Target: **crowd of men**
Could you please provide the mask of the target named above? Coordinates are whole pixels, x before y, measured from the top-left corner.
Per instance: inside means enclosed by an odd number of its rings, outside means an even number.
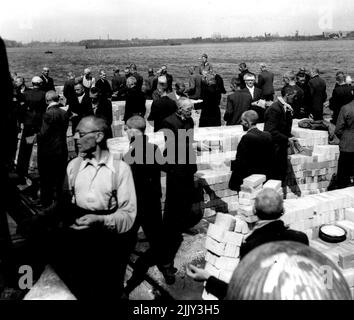
[[[220,103],[222,95],[226,93],[222,77],[215,72],[205,53],[201,65],[189,68],[188,87],[182,82],[175,82],[164,64],[155,74],[153,69],[149,69],[147,79],[140,75],[134,63],[124,69],[124,75],[116,68],[112,81],[108,82],[105,70],[99,70],[99,79],[94,78],[88,67],[80,78],[70,71],[64,86],[65,106],[61,104],[48,68],[43,68],[42,75],[33,77],[31,89],[26,86],[23,77],[13,77],[14,92],[13,106],[18,128],[22,133],[16,168],[19,185],[25,184],[34,142],[38,143],[38,165],[40,180],[40,197],[36,206],[43,217],[52,216],[51,223],[61,221],[53,228],[40,234],[49,241],[37,236],[34,241],[77,297],[90,299],[98,296],[110,298],[127,296],[140,283],[149,267],[156,265],[162,273],[167,284],[174,284],[176,271],[174,260],[183,239],[182,235],[199,221],[192,213],[194,186],[194,175],[197,170],[194,149],[192,110],[194,105],[200,109],[200,127],[222,126]],[[258,77],[247,69],[245,62],[239,65],[240,74],[231,79],[232,94],[228,96],[224,119],[227,125],[241,125],[247,133],[239,143],[236,158],[232,165],[231,189],[238,190],[244,178],[252,174],[264,174],[269,178],[286,181],[288,146],[295,141],[291,133],[292,120],[310,117],[315,121],[323,121],[323,105],[327,98],[326,84],[315,67],[308,72],[302,68],[298,73],[288,72],[283,76],[284,86],[279,97],[275,99],[274,74],[262,63]],[[341,150],[338,173],[338,186],[348,187],[354,160],[354,92],[344,73],[337,73],[336,78],[337,84],[330,102]],[[122,161],[116,159],[107,149],[107,139],[112,138],[112,103],[116,100],[125,100],[125,126],[131,147]],[[174,149],[173,161],[163,164],[157,159],[169,155],[161,154],[157,146],[150,143],[145,133],[146,121],[152,122],[155,131],[172,132],[175,138],[172,142]],[[129,255],[135,246],[137,231],[141,225],[151,248],[135,263],[135,271],[123,289],[123,281]],[[68,153],[66,138],[70,120],[78,156],[67,165]],[[163,215],[161,211],[161,187],[160,180],[162,171],[166,172],[166,199]],[[150,114],[146,120],[146,100],[153,100]],[[183,142],[178,139],[180,130],[191,133]],[[182,150],[188,157],[182,164],[178,158]],[[264,132],[257,129],[257,122],[265,122]],[[152,150],[153,160],[148,159],[148,150]]]

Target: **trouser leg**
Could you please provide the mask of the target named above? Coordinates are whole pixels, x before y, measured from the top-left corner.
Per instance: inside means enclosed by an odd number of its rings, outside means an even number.
[[[28,175],[28,171],[30,158],[32,152],[33,144],[28,144],[26,141],[25,137],[22,137],[21,139],[19,153],[17,163],[17,172],[19,176],[21,179]]]
[[[338,166],[337,181],[338,188],[345,188],[349,186],[350,184],[350,177],[353,172],[354,153],[351,153],[341,152],[340,155],[338,162]]]

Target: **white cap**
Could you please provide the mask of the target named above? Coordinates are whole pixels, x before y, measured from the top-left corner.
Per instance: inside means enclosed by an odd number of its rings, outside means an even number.
[[[32,79],[32,83],[35,84],[33,83],[39,84],[43,82],[43,81],[39,76],[34,76]]]

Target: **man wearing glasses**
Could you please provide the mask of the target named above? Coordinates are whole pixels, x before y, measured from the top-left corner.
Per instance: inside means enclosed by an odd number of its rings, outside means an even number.
[[[77,142],[79,153],[79,157],[70,162],[67,169],[68,185],[71,206],[67,206],[62,212],[67,216],[62,218],[65,222],[65,226],[58,240],[58,258],[55,265],[59,274],[78,299],[119,299],[122,295],[124,276],[129,255],[132,249],[132,240],[134,236],[130,231],[135,220],[137,207],[135,188],[130,167],[122,161],[116,160],[107,148],[106,144],[108,127],[105,119],[94,116],[89,116],[82,119],[78,125],[74,137]]]

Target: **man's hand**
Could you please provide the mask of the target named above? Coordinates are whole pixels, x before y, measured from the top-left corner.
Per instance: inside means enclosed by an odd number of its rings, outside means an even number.
[[[202,282],[208,280],[208,279],[211,275],[206,271],[195,266],[191,264],[190,263],[187,267],[186,272],[189,277],[198,282]]]
[[[103,222],[103,216],[96,215],[92,214],[88,214],[76,220],[76,225],[80,227],[89,227],[93,225],[98,223]]]

